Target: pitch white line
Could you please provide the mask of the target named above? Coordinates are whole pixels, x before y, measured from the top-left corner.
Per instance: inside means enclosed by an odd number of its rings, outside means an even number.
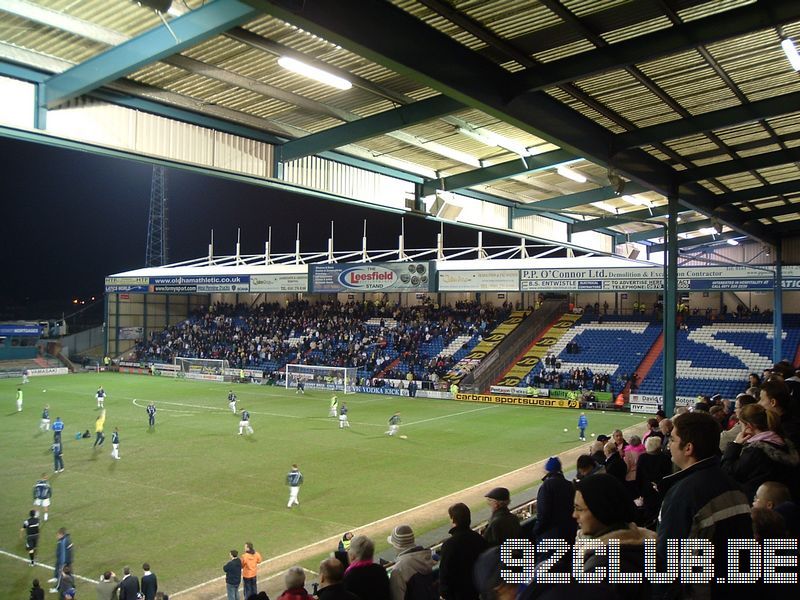
[[[183,411],[171,409],[160,408],[159,410],[166,412],[170,412],[179,414],[184,415],[191,415],[200,414],[200,411]],[[139,400],[134,398],[132,402],[135,406],[142,408],[147,408],[139,403],[138,405]]]
[[[29,558],[16,555],[0,549],[0,554],[26,563],[30,563]],[[82,581],[89,582],[87,583],[97,584],[98,582],[83,576],[73,573],[73,577]],[[56,567],[36,561],[35,566],[44,568],[48,569],[52,573]]]
[[[491,409],[499,407],[501,405],[493,405],[459,412],[435,417],[412,422],[404,424],[405,427],[410,426],[428,422],[451,417],[458,416],[464,414],[472,413]]]

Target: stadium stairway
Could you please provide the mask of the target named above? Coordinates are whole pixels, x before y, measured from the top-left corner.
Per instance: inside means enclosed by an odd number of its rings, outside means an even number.
[[[573,326],[580,316],[572,313],[565,313],[554,321],[524,349],[524,352],[518,355],[509,368],[498,377],[494,383],[496,385],[514,387],[520,384],[536,365],[540,364],[551,347]]]
[[[654,342],[650,349],[635,371],[638,376],[638,382],[641,383],[645,379],[655,363],[656,363],[664,348],[664,333],[662,331]],[[624,396],[628,398],[631,391],[630,388],[630,382],[628,382],[623,391]]]

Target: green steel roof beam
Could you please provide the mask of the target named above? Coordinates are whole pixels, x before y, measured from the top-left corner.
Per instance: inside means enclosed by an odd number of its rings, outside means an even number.
[[[744,157],[685,170],[678,173],[680,180],[684,182],[694,182],[736,174],[800,161],[800,148],[795,147],[787,149]]]
[[[604,217],[576,222],[573,226],[573,232],[577,233],[585,231],[593,231],[597,229],[622,225],[633,222],[645,221],[651,218],[667,216],[668,212],[667,204],[649,209],[639,210],[623,213],[615,217]]]
[[[745,202],[800,192],[800,179],[768,185],[755,187],[728,193],[717,196],[717,205],[720,206],[733,203]]]
[[[519,72],[513,76],[515,93],[546,89],[564,83],[650,61],[654,59],[680,53],[699,46],[748,34],[757,31],[794,21],[800,18],[800,4],[795,0],[775,0],[746,6],[716,14],[681,25],[672,27],[612,44],[602,49],[584,52]]]
[[[800,111],[800,91],[768,99],[710,112],[689,118],[675,120],[616,135],[614,142],[616,148],[639,147],[668,140],[676,139],[705,132],[761,120]]]
[[[144,66],[180,52],[233,27],[249,21],[258,16],[259,12],[249,5],[237,0],[216,0],[172,20],[169,26],[161,25],[89,59],[47,80],[45,105],[49,108],[53,108],[65,102],[134,72]]]
[[[288,161],[330,150],[397,130],[452,113],[463,108],[462,104],[445,96],[440,95],[357,120],[291,141],[278,148],[281,161]]]
[[[439,179],[425,181],[423,188],[423,196],[433,195],[436,190],[453,191],[508,178],[509,177],[537,171],[553,167],[560,164],[578,159],[579,157],[572,153],[564,150],[557,150],[533,156],[521,157],[513,160]]]
[[[684,248],[692,248],[700,246],[704,246],[712,243],[724,241],[731,239],[743,237],[741,233],[735,232],[728,232],[722,234],[702,236],[679,241],[677,245],[679,249]],[[649,253],[663,252],[665,249],[665,244],[653,244],[648,249]]]
[[[600,188],[551,198],[534,202],[530,205],[537,209],[564,210],[603,200],[611,199],[618,196],[615,188],[610,186]],[[635,194],[650,191],[646,187],[632,182],[628,182],[624,190],[625,194]]]
[[[796,215],[800,214],[800,202],[796,203],[788,204],[762,209],[758,209],[745,213],[748,220],[755,221],[759,219],[766,219],[779,217],[792,214]],[[796,221],[794,225],[799,225]]]
[[[659,227],[655,229],[633,233],[623,237],[629,242],[640,242],[663,237],[664,233],[663,227]],[[686,233],[713,226],[712,219],[703,219],[686,223],[682,223],[677,226],[678,233]]]

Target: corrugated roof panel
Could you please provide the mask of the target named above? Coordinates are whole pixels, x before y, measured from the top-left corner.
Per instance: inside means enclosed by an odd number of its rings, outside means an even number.
[[[792,69],[780,46],[780,39],[773,28],[709,45],[708,51],[748,98],[752,100],[775,96],[776,92],[785,93],[800,91],[800,80]]]
[[[736,96],[723,80],[696,50],[692,50],[641,64],[640,69],[681,106],[692,114],[699,114],[741,104]]]
[[[532,56],[539,62],[546,63],[596,49],[596,46],[588,40],[582,39],[570,43],[543,51],[537,52]]]
[[[757,177],[749,172],[743,172],[727,176],[715,178],[718,182],[733,191],[736,191],[754,187],[761,184],[761,181],[756,178]]]
[[[466,0],[458,4],[458,9],[471,18],[481,23],[497,35],[511,41],[515,38],[528,33],[534,32],[559,23],[561,19],[536,0],[516,0],[512,3],[505,0]]]
[[[787,164],[761,169],[758,172],[770,183],[778,183],[797,180],[800,176],[800,170],[796,164],[797,163],[785,163]]]
[[[597,101],[638,126],[646,126],[675,119],[675,115],[669,108],[665,106],[661,99],[643,85],[632,75],[626,71],[619,70],[580,80],[575,83]]]
[[[90,41],[68,33],[30,21],[27,19],[1,13],[3,17],[0,27],[0,40],[19,48],[27,49],[74,63],[79,63],[96,55],[107,49],[106,45]]]
[[[690,153],[697,153],[705,151],[717,150],[720,147],[703,134],[698,134],[664,142],[664,145],[673,150],[679,154],[684,156]],[[725,157],[720,157],[720,160],[724,160]]]
[[[615,43],[648,34],[657,31],[670,28],[672,24],[668,17],[664,16],[633,24],[629,26],[604,33],[602,36],[604,40],[610,43]]]
[[[600,125],[604,127],[613,133],[621,133],[627,130],[618,125],[599,112],[581,102],[559,88],[548,89],[546,93],[558,101],[564,104]]]
[[[784,223],[793,222],[798,220],[798,214],[787,214],[783,215],[779,215],[772,218],[779,223]]]
[[[705,3],[678,10],[678,15],[682,21],[687,22],[715,15],[736,8],[750,4],[754,4],[757,0],[715,0]]]

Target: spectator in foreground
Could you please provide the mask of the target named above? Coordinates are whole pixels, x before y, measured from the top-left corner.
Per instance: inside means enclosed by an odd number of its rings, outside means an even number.
[[[451,537],[443,542],[440,552],[439,583],[439,595],[446,600],[478,600],[478,593],[474,585],[472,575],[475,563],[480,555],[487,547],[487,543],[481,535],[471,529],[471,513],[468,507],[462,503],[458,503],[449,507],[448,513],[453,526],[449,532]]]
[[[800,446],[800,420],[794,413],[791,399],[789,387],[783,380],[777,377],[773,377],[764,382],[761,386],[760,391],[759,404],[765,408],[774,411],[780,418],[781,428],[785,438],[792,442],[796,449]]]
[[[619,452],[617,445],[613,441],[609,441],[604,445],[605,462],[604,466],[607,474],[617,477],[620,481],[624,482],[627,472],[627,467]]]
[[[800,460],[797,450],[779,434],[779,419],[776,413],[757,404],[752,404],[744,407],[740,412],[740,419],[743,428],[734,441],[728,444],[722,458],[722,469],[733,477],[742,487],[750,501],[754,499],[758,486],[767,481],[775,481],[786,484],[791,489],[796,488],[796,482]]]
[[[348,551],[349,565],[345,570],[344,579],[345,588],[363,600],[390,600],[389,579],[385,568],[374,562],[374,542],[369,538],[363,535],[358,535],[351,539]]]
[[[734,407],[734,413],[728,421],[729,427],[726,431],[723,431],[720,437],[720,451],[724,452],[729,442],[733,442],[742,430],[742,425],[739,419],[741,409],[749,404],[755,404],[758,400],[750,394],[743,393],[736,396]]]
[[[319,575],[320,582],[317,597],[320,600],[360,600],[356,595],[346,590],[343,583],[344,567],[342,563],[338,559],[330,558],[320,562]]]
[[[672,473],[672,463],[670,459],[662,450],[661,439],[652,435],[645,444],[646,452],[640,456],[637,464],[636,477],[637,490],[643,501],[642,508],[643,508],[642,523],[647,524],[655,521],[661,506],[661,495],[659,491],[663,478]]]
[[[45,596],[44,589],[40,587],[40,583],[38,579],[32,579],[32,586],[30,592],[29,600],[44,600]]]
[[[545,464],[545,475],[537,492],[537,518],[533,532],[533,536],[536,543],[544,539],[564,539],[570,544],[574,542],[577,527],[575,521],[572,517],[572,509],[575,493],[573,484],[564,478],[561,462],[558,457],[550,457]]]
[[[157,576],[152,572],[151,572],[149,563],[145,563],[142,565],[143,573],[141,580],[141,591],[144,597],[144,600],[154,600],[158,589]]]
[[[500,546],[505,540],[513,538],[519,537],[521,530],[519,519],[507,509],[510,502],[510,494],[508,488],[498,487],[489,491],[485,496],[492,512],[487,525],[483,532],[483,536],[487,542],[488,546]]]
[[[778,506],[786,502],[791,501],[791,495],[789,489],[785,484],[773,481],[767,481],[759,486],[756,491],[754,499],[752,504],[753,508],[766,508],[770,510],[774,510]]]
[[[588,454],[579,456],[576,462],[576,477],[574,481],[579,481],[579,480],[596,474],[605,473],[605,469],[602,463],[599,465],[593,456]]]
[[[292,566],[285,572],[284,579],[286,589],[278,598],[278,600],[312,600],[313,596],[309,595],[304,586],[306,577],[304,569],[299,566]]]
[[[714,567],[716,576],[727,576],[727,558],[725,550],[728,539],[752,539],[752,525],[747,498],[736,483],[721,469],[718,451],[720,430],[712,417],[704,412],[683,413],[674,419],[670,447],[672,459],[679,471],[663,479],[665,490],[657,533],[657,566],[662,573],[667,564],[667,540],[695,538],[709,540],[718,551],[714,554]],[[716,583],[711,590],[711,584],[689,584],[689,588],[698,587],[702,589],[683,590],[685,594],[692,594],[723,598],[736,587]],[[667,597],[678,590],[676,584],[658,584],[658,597]]]
[[[394,528],[388,539],[389,543],[398,551],[396,562],[390,574],[390,588],[392,600],[405,600],[408,587],[412,578],[418,575],[432,579],[432,572],[433,562],[430,550],[416,544],[412,528],[407,525],[401,525]]]

